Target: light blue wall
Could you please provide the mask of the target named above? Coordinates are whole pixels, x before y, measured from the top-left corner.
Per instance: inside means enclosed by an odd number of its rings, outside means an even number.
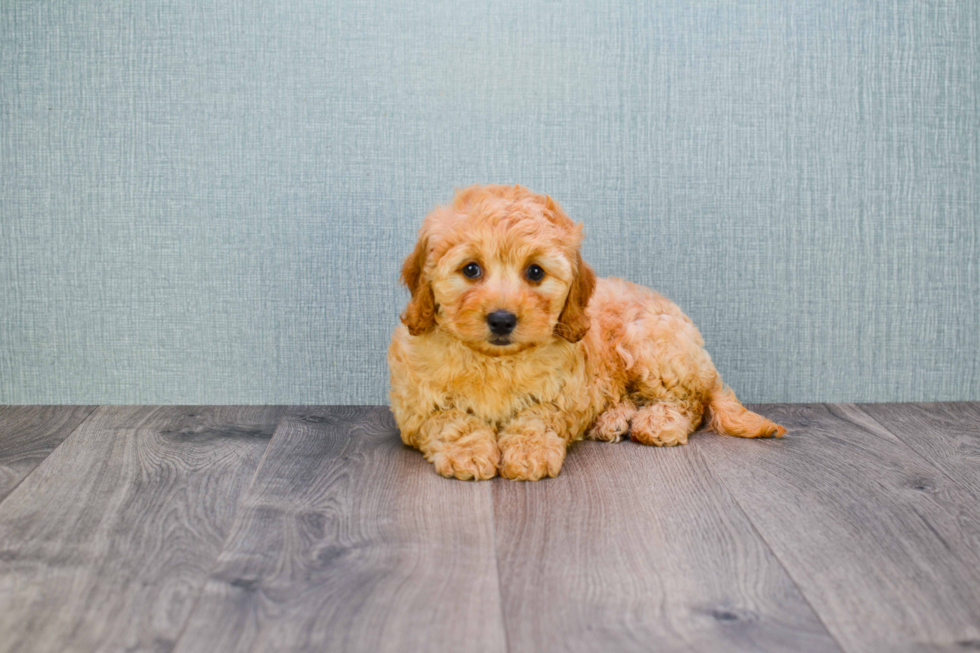
[[[721,372],[745,401],[868,401],[980,399],[980,5],[976,0],[919,2],[821,0],[734,2],[400,2],[284,0],[244,4],[220,0],[78,2],[5,1],[0,9],[0,402],[380,403],[387,397],[384,350],[406,296],[395,280],[423,214],[458,186],[476,182],[519,182],[552,195],[586,228],[585,256],[601,274],[621,276],[652,286],[680,304],[700,327]]]

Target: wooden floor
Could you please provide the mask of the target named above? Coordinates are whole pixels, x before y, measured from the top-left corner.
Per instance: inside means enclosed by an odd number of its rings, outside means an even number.
[[[0,651],[633,651],[980,651],[980,403],[875,405],[768,405],[754,408],[790,429],[781,440],[750,441],[699,432],[688,446],[669,449],[587,442],[574,446],[559,478],[534,483],[450,481],[437,476],[417,452],[403,447],[386,407],[0,407]]]

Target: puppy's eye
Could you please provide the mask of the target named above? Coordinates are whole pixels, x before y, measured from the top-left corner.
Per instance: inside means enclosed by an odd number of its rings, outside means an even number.
[[[476,279],[480,277],[482,273],[480,266],[476,263],[472,262],[462,268],[462,273],[468,278],[472,279]]]
[[[531,264],[527,269],[526,273],[526,277],[530,280],[535,282],[539,281],[544,277],[545,273],[543,269],[536,264]]]

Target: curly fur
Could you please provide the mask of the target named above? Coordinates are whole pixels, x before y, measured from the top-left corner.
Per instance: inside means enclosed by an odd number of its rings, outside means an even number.
[[[451,205],[437,208],[424,220],[415,249],[406,259],[400,276],[412,294],[387,353],[391,377],[391,406],[405,443],[419,449],[441,475],[463,479],[488,479],[498,474],[511,479],[535,480],[559,474],[569,443],[585,438],[615,442],[627,434],[636,442],[660,446],[682,445],[705,418],[709,427],[720,433],[743,437],[782,436],[786,429],[744,408],[716,372],[697,329],[675,304],[649,289],[616,278],[598,279],[579,255],[582,231],[552,199],[518,186],[472,186],[458,192]],[[507,344],[493,344],[485,316],[500,309],[516,314],[518,323]],[[546,270],[542,281],[530,281],[525,273],[532,262]],[[484,270],[479,279],[466,278],[461,270],[472,261]]]

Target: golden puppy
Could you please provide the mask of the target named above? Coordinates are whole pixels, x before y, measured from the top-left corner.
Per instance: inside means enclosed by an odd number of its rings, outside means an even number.
[[[693,323],[673,303],[650,290],[619,279],[598,279],[578,253],[583,229],[571,221],[550,197],[536,194],[520,186],[472,186],[458,192],[451,206],[437,208],[425,218],[414,250],[405,261],[401,275],[412,296],[390,344],[391,406],[404,442],[420,450],[441,475],[463,479],[488,479],[498,474],[511,479],[535,480],[559,474],[569,444],[584,437],[617,442],[626,432],[636,442],[660,446],[682,445],[705,417],[714,431],[742,437],[782,436],[786,429],[744,408],[719,377]]]

